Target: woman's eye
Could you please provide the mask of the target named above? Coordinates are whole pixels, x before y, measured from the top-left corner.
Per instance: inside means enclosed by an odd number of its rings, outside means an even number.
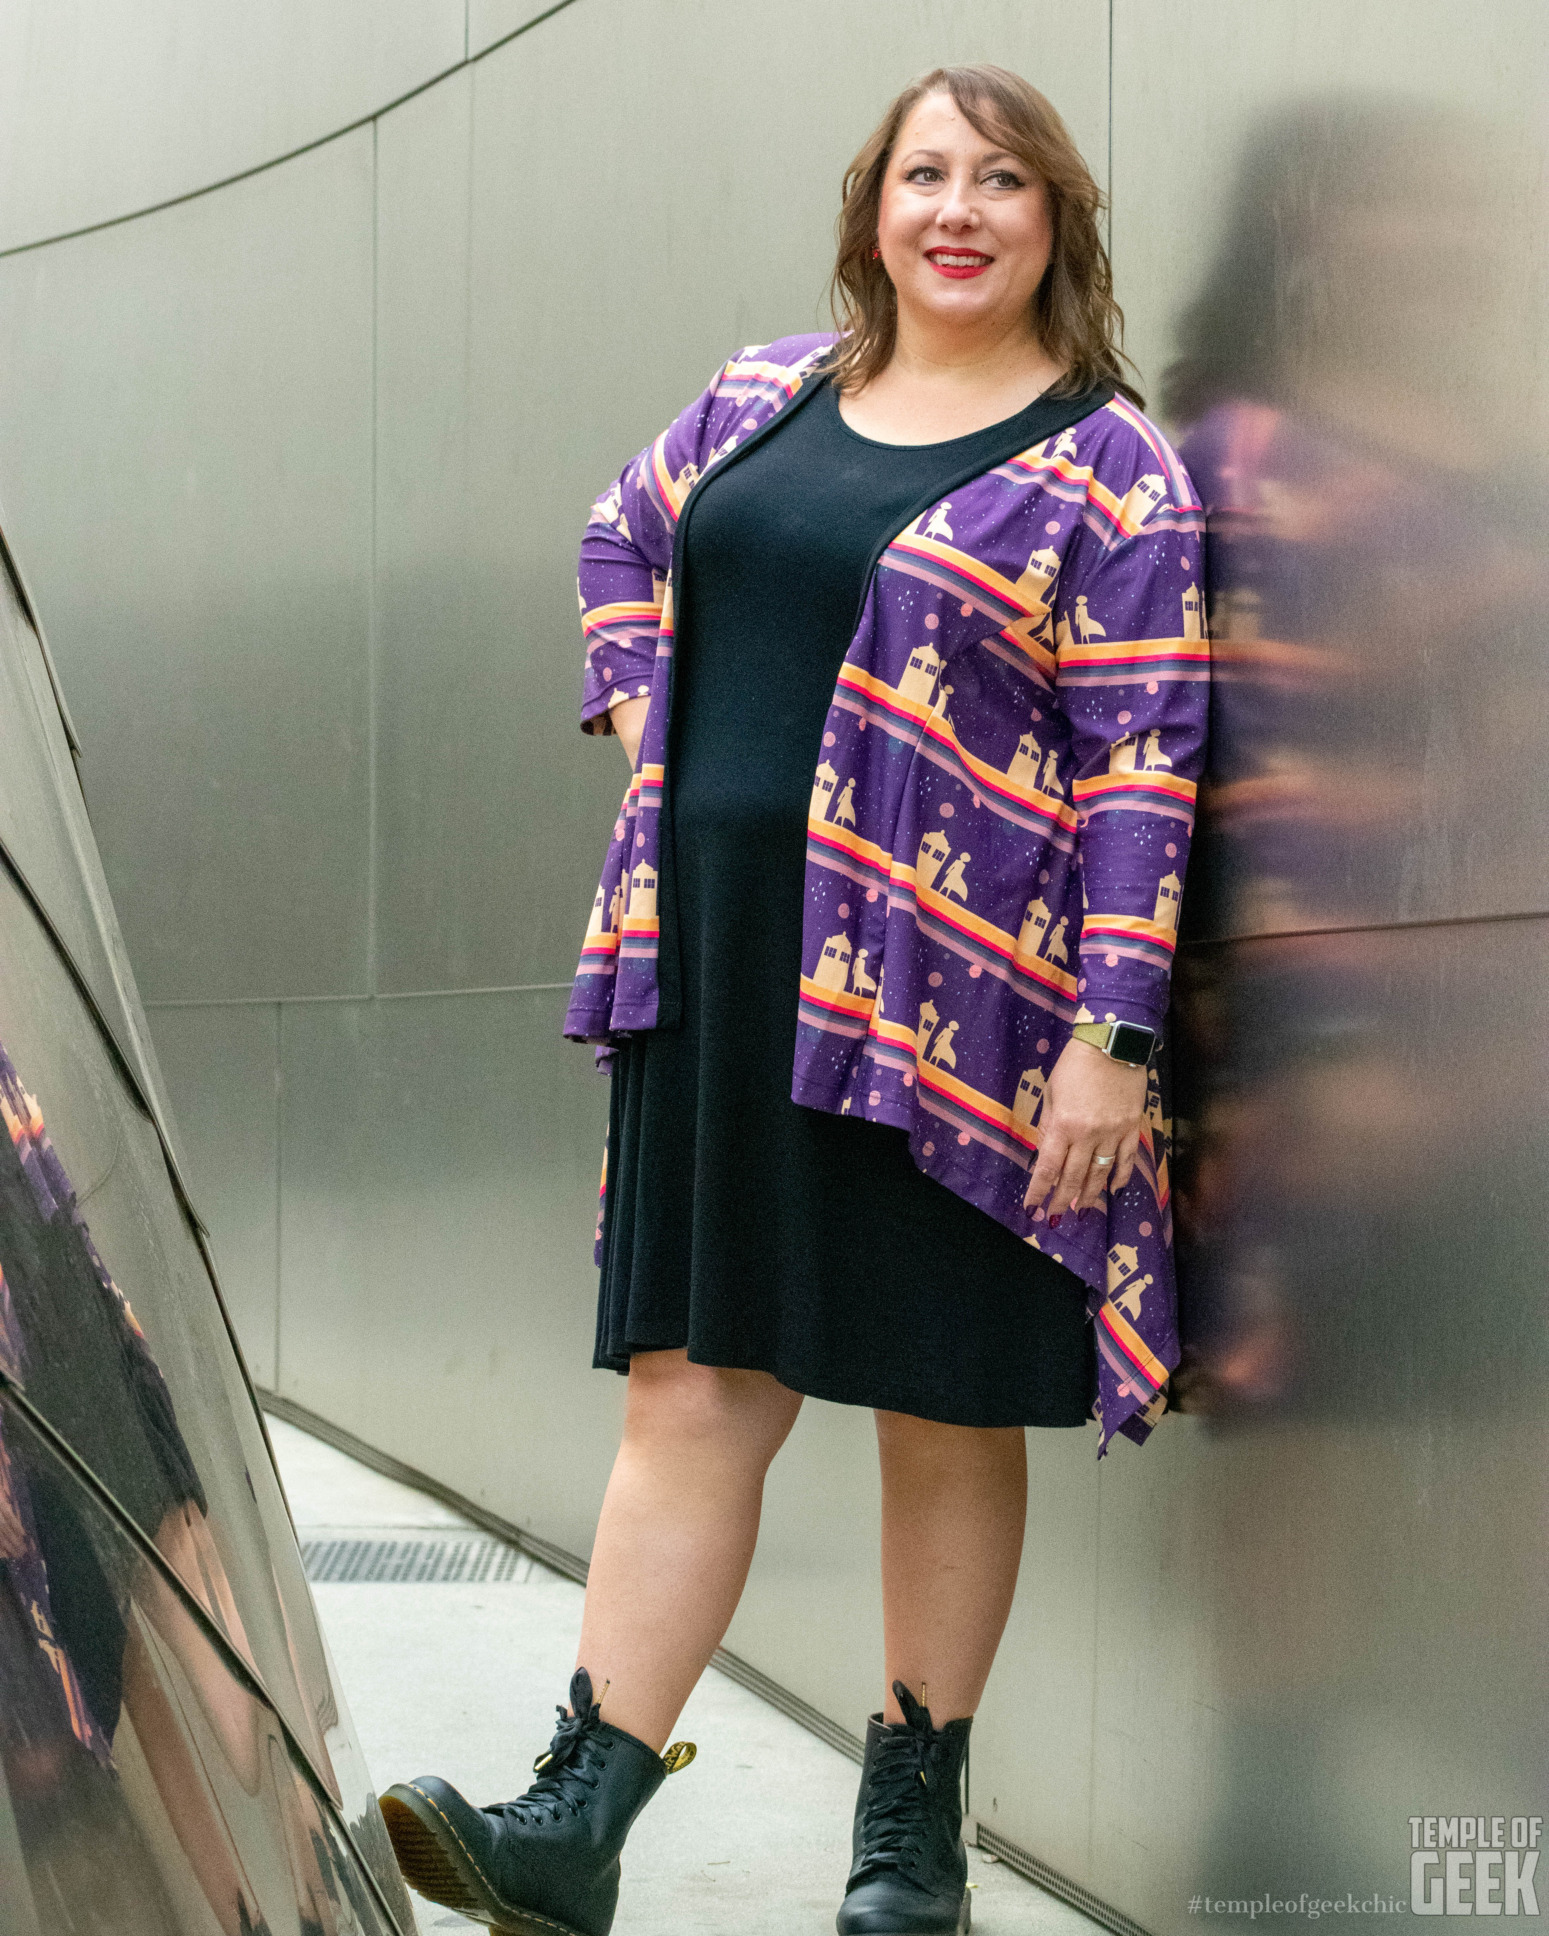
[[[933,165],[921,164],[907,171],[905,178],[908,182],[920,179],[940,179],[942,171]]]
[[[997,186],[1011,189],[1020,188],[1023,184],[1022,180],[1010,171],[1002,170],[995,170],[986,178],[989,183]]]

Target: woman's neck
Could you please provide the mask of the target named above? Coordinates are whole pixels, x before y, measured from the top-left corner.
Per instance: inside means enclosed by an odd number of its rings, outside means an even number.
[[[969,333],[920,320],[901,314],[894,351],[887,365],[862,390],[846,392],[839,403],[844,420],[859,433],[886,442],[905,444],[937,442],[977,430],[1016,414],[1058,379],[1062,371],[1021,318],[1014,325]]]

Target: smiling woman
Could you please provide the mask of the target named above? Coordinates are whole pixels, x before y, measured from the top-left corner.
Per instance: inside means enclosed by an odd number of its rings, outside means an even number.
[[[833,368],[840,386],[861,388],[885,373],[897,352],[899,325],[937,318],[950,329],[976,325],[984,347],[1006,334],[1042,350],[1055,395],[1077,395],[1105,380],[1139,406],[1144,399],[1123,377],[1122,320],[1100,231],[1101,193],[1053,106],[1021,77],[992,66],[935,69],[902,92],[846,173],[833,281],[834,307],[843,337]],[[946,306],[958,292],[930,288],[932,276],[974,283],[975,305]],[[970,335],[948,334],[954,360],[970,347]],[[953,259],[952,243],[968,245],[967,258]]]
[[[1025,1519],[1027,1426],[1147,1437],[1177,1361],[1161,1080],[1152,1081],[1205,729],[1199,508],[1180,464],[1124,382],[1096,187],[1050,104],[999,68],[936,69],[896,101],[847,174],[834,285],[838,331],[744,349],[595,502],[578,574],[588,648],[581,724],[622,738],[634,767],[594,902],[565,1032],[602,1048],[613,1069],[594,1364],[628,1374],[625,1432],[596,1533],[570,1708],[525,1797],[480,1809],[435,1778],[393,1789],[382,1804],[407,1874],[427,1894],[505,1928],[604,1936],[613,1918],[622,1840],[682,1752],[662,1746],[735,1611],[754,1550],[764,1476],[807,1395],[874,1410],[882,1469],[885,1702],[871,1720],[841,1932],[951,1936],[968,1924],[958,1776],[1015,1586]]]

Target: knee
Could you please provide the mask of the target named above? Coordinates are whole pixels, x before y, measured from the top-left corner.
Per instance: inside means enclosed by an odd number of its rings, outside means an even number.
[[[1021,1427],[971,1427],[944,1423],[897,1412],[878,1410],[875,1415],[880,1456],[885,1466],[910,1467],[945,1473],[1014,1470],[1025,1464],[1025,1434]]]
[[[802,1400],[767,1373],[697,1365],[680,1350],[638,1353],[631,1359],[624,1440],[638,1446],[667,1446],[689,1456],[739,1460],[762,1470],[771,1460],[791,1428]]]

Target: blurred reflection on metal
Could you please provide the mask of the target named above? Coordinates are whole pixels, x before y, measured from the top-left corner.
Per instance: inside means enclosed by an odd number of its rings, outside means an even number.
[[[1542,721],[1549,696],[1546,424],[1541,380],[1543,211],[1521,205],[1521,184],[1543,167],[1521,138],[1440,105],[1342,98],[1287,108],[1259,135],[1243,166],[1219,259],[1183,320],[1166,398],[1211,515],[1212,624],[1218,658],[1209,844],[1201,856],[1212,933],[1234,935],[1549,911],[1549,787],[1540,776]]]
[[[1187,1341],[1174,1400],[1206,1418],[1223,1455],[1204,1465],[1222,1731],[1194,1887],[1291,1893],[1316,1878],[1388,1888],[1408,1908],[1406,1817],[1469,1808],[1525,1813],[1541,1805],[1546,1573],[1541,1527],[1546,1499],[1544,1259],[1549,1247],[1543,1045],[1549,1037],[1549,784],[1540,748],[1549,712],[1549,477],[1544,460],[1539,216],[1522,194],[1543,169],[1522,133],[1437,103],[1346,97],[1287,104],[1255,134],[1232,191],[1219,258],[1183,314],[1167,399],[1210,519],[1211,624],[1217,667],[1211,780],[1185,908],[1191,934],[1177,973],[1184,1125],[1176,1184]]]
[[[76,1932],[390,1936],[413,1925],[351,1730],[336,1692],[262,1425],[152,1099],[155,1074],[83,812],[40,638],[6,554],[0,588],[0,1088],[0,1838],[6,1933],[71,1936]]]

